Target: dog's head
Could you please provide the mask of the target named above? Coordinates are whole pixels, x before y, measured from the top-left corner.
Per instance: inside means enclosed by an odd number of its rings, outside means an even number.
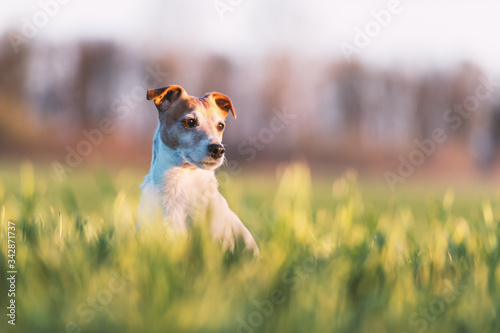
[[[223,163],[225,150],[221,142],[225,125],[225,119],[230,112],[237,118],[231,101],[227,96],[216,92],[208,93],[201,98],[189,96],[181,86],[170,86],[162,88],[147,90],[147,100],[153,100],[159,112],[160,132],[162,142],[181,156],[185,163],[202,169],[211,170],[215,169]]]

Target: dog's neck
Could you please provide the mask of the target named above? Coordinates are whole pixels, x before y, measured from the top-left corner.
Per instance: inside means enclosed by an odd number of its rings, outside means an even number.
[[[175,167],[180,167],[182,164],[182,157],[174,150],[168,147],[161,141],[160,132],[160,125],[158,125],[153,140],[152,158],[150,170],[149,174],[146,177],[146,182],[152,182],[159,190],[162,186],[163,180],[164,175],[166,171]]]

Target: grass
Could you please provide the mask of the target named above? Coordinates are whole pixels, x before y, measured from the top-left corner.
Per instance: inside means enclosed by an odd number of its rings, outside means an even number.
[[[25,162],[18,170],[0,169],[0,243],[2,247],[0,258],[1,285],[2,332],[449,332],[500,332],[500,267],[500,198],[497,194],[445,191],[434,193],[413,192],[403,189],[393,194],[386,191],[384,186],[361,186],[352,171],[332,182],[325,182],[321,177],[312,179],[307,164],[297,163],[279,168],[275,175],[243,175],[231,178],[230,184],[221,189],[230,205],[255,236],[261,251],[261,259],[253,261],[221,250],[207,235],[205,224],[201,220],[187,237],[174,237],[158,224],[135,231],[136,210],[140,196],[138,187],[143,175],[136,171],[124,169],[118,172],[77,170],[62,182],[54,180],[48,173]],[[16,327],[6,324],[8,282],[4,277],[7,270],[7,221],[16,222],[16,267],[18,271],[16,291]]]

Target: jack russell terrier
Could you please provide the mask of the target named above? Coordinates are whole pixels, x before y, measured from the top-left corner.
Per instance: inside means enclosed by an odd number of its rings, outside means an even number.
[[[225,249],[233,251],[237,242],[241,239],[244,245],[244,252],[250,252],[256,257],[259,253],[259,249],[251,234],[233,211],[231,211],[225,199],[218,191],[218,185],[214,171],[223,164],[225,151],[221,141],[225,125],[224,120],[230,112],[237,118],[231,101],[226,95],[215,92],[209,93],[201,98],[189,96],[181,86],[170,86],[162,88],[147,90],[147,100],[153,100],[159,113],[159,123],[153,139],[152,160],[150,170],[141,186],[142,195],[139,207],[138,228],[144,223],[152,221],[161,216],[166,226],[180,232],[187,232],[190,220],[202,213],[209,217],[210,232],[214,239],[220,241]]]

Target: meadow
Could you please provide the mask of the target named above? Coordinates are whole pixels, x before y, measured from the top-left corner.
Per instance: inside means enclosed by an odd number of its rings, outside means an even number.
[[[232,208],[251,231],[260,247],[261,255],[257,260],[224,251],[208,237],[205,221],[199,220],[187,237],[174,236],[158,223],[136,231],[135,223],[143,173],[130,169],[77,170],[62,181],[55,179],[46,168],[26,162],[18,166],[0,168],[0,240],[1,332],[373,332],[500,332],[500,223],[500,192],[443,188],[430,190],[403,188],[391,194],[386,185],[359,181],[354,170],[331,179],[313,176],[304,161],[285,165],[264,174],[244,174],[234,177],[220,189]],[[8,270],[7,242],[9,221],[16,225],[16,326],[7,324],[9,282],[5,277]]]

